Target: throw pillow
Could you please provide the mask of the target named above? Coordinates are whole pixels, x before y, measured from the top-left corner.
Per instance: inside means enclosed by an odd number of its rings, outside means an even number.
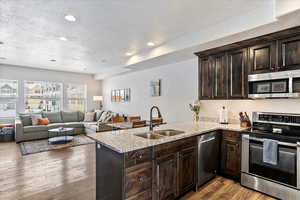
[[[97,122],[100,118],[104,111],[105,110],[95,110],[96,114],[95,117],[95,119]]]
[[[34,125],[38,125],[38,119],[42,118],[42,115],[40,114],[33,114],[32,116],[31,114],[31,119],[33,127]]]
[[[38,121],[38,125],[47,125],[51,122],[47,119],[49,118],[39,118]]]
[[[19,117],[21,121],[23,126],[31,126],[32,124],[31,116],[26,114],[27,115],[19,115]]]
[[[106,111],[104,111],[101,115],[99,119],[98,120],[99,123],[104,122],[104,121],[106,117],[108,112]]]
[[[105,123],[109,122],[112,118],[113,117],[113,113],[111,112],[107,112],[106,116],[103,122]]]
[[[95,112],[86,112],[84,118],[84,122],[93,122],[94,120]]]

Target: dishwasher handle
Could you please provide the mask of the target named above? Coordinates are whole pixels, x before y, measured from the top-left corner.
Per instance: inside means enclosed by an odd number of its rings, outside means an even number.
[[[199,141],[199,144],[201,144],[209,142],[216,139],[215,137],[215,136],[208,139],[203,141]]]

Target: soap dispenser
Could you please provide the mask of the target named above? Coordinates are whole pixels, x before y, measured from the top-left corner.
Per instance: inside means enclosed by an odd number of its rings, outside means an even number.
[[[223,106],[220,112],[219,117],[219,123],[222,124],[228,124],[228,112],[225,106]]]

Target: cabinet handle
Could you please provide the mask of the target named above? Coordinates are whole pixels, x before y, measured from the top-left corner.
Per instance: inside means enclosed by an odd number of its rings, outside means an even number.
[[[138,159],[142,159],[143,155],[141,154],[137,154],[136,157]]]
[[[143,177],[139,176],[137,178],[138,182],[143,182]]]
[[[160,177],[159,172],[160,168],[159,164],[157,164],[156,173],[156,177],[157,181],[156,179],[157,185],[157,199],[159,199],[160,187],[159,179]]]

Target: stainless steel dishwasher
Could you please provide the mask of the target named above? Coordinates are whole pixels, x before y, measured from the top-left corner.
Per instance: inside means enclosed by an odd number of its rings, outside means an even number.
[[[219,154],[220,134],[219,135],[217,131],[213,132],[212,132],[198,136],[198,159],[197,164],[198,168],[197,179],[197,187],[202,185],[215,177],[218,168]]]

